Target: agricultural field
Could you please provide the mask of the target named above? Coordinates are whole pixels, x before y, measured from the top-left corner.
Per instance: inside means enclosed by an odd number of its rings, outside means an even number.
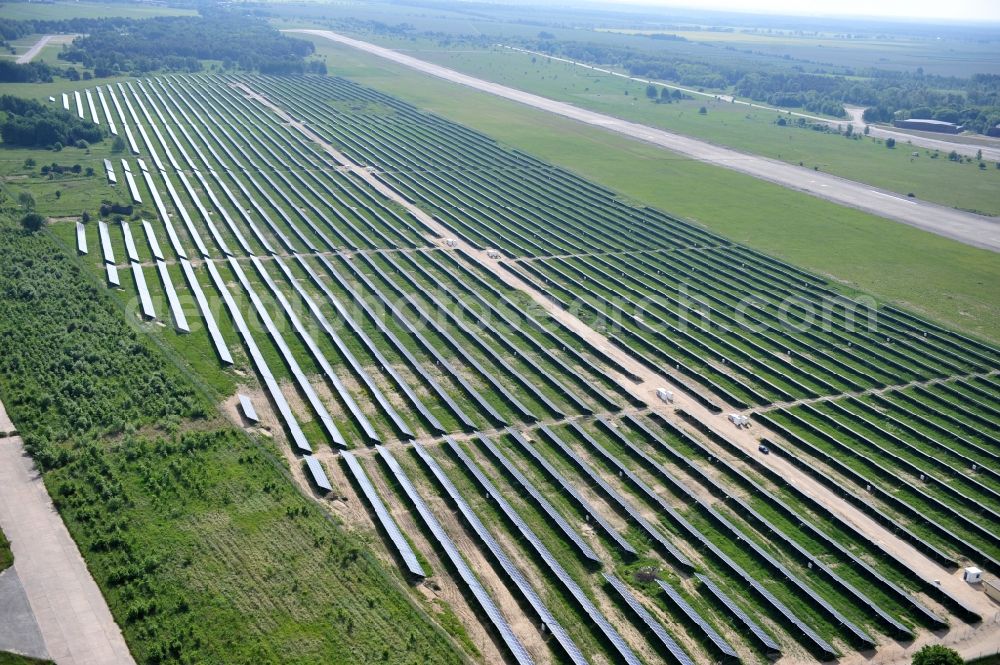
[[[302,549],[311,537],[333,557],[294,555],[303,575],[349,560],[353,594],[370,578],[399,593],[368,596],[383,626],[410,619],[424,660],[494,662],[803,662],[901,657],[928,641],[951,643],[992,629],[989,600],[962,583],[955,569],[970,563],[1000,573],[1000,547],[988,525],[1000,507],[994,475],[1000,407],[1000,349],[895,307],[847,294],[823,278],[660,210],[634,204],[609,188],[347,78],[196,74],[149,77],[62,91],[56,103],[120,136],[125,150],[77,155],[95,170],[89,205],[85,189],[46,202],[67,207],[45,232],[148,343],[188,372],[198,393],[217,403],[235,431],[159,444],[161,455],[128,495],[162,487],[169,472],[206,489],[232,473],[233,485],[189,500],[203,507],[178,539],[215,534],[213,502],[243,506],[237,486],[268,497]],[[347,627],[355,657],[373,644],[364,610],[329,587],[311,585],[303,622],[314,641],[325,619]],[[121,479],[126,459],[140,459],[158,444],[127,436],[123,458],[81,455],[67,463],[59,484],[71,484],[72,473]],[[151,614],[125,588],[111,595],[127,626]],[[225,595],[233,579],[211,580],[211,562],[196,556],[196,584]],[[128,510],[153,525],[161,503],[135,500]],[[332,652],[303,645],[297,660],[310,663]],[[318,527],[316,512],[331,516],[347,532]],[[261,627],[270,658],[282,648],[273,633]],[[261,592],[239,597],[245,613],[264,600]],[[73,498],[70,523],[83,523],[86,506]],[[725,414],[747,416],[753,427],[735,428]],[[194,457],[166,466],[185,444]],[[266,575],[267,589],[284,598],[279,582]],[[432,624],[449,636],[434,649]],[[103,198],[121,211],[95,214]],[[130,644],[145,644],[141,630],[131,628]],[[230,557],[231,539],[212,544]],[[290,495],[314,499],[301,509]],[[87,224],[70,209],[91,211]],[[235,507],[223,517],[241,524]]]
[[[5,3],[3,9],[4,18],[10,20],[61,20],[75,18],[102,18],[109,17],[144,18],[156,16],[195,16],[197,10],[168,6],[164,3],[144,2],[83,2],[59,0],[51,2],[38,2],[18,1]]]
[[[920,67],[929,73],[945,75],[967,75],[971,73],[995,73],[1000,65],[994,42],[983,40],[964,40],[955,36],[917,35],[869,34],[858,34],[759,28],[730,27],[705,30],[689,29],[667,30],[633,30],[612,28],[603,30],[624,34],[651,35],[672,35],[696,43],[716,46],[720,48],[782,57],[787,56],[796,60],[859,68],[875,66],[884,69],[908,70]]]

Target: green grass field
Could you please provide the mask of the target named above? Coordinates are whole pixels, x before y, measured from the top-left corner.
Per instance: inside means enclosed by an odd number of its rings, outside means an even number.
[[[343,75],[485,133],[510,146],[523,150],[618,191],[630,199],[666,210],[770,254],[833,279],[849,292],[858,291],[912,308],[944,324],[993,341],[1000,341],[1000,302],[996,296],[996,284],[1000,283],[1000,259],[994,253],[974,248],[862,212],[837,205],[717,167],[682,158],[667,151],[427,76],[346,47],[339,47],[317,38],[318,53],[325,54],[332,74]]]
[[[888,150],[882,142],[864,137],[852,141],[841,135],[788,125],[777,125],[778,113],[699,97],[669,104],[656,104],[646,98],[646,85],[595,72],[582,67],[500,48],[476,49],[464,44],[449,49],[429,40],[388,40],[382,37],[378,42],[426,60],[479,77],[584,108],[741,150],[828,172],[906,195],[913,192],[918,198],[989,215],[1000,215],[1000,170],[990,161],[983,170],[975,163],[950,162],[945,153],[933,159],[931,151],[901,144]],[[841,123],[845,132],[850,122],[846,119]],[[705,115],[698,112],[703,105],[709,110]]]
[[[42,665],[51,664],[51,661],[40,660],[20,655],[7,652],[0,652],[0,665]]]

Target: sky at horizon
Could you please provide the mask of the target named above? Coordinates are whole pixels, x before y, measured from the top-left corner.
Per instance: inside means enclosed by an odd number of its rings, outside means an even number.
[[[689,0],[602,0],[611,4],[625,4],[649,6],[670,7],[806,16],[828,16],[842,18],[867,17],[893,18],[902,20],[915,19],[944,19],[962,21],[981,21],[1000,22],[1000,0],[952,0],[945,2],[926,0],[882,0],[875,2],[868,0],[837,0],[827,5],[820,5],[818,10],[815,3],[804,3],[800,0],[708,0],[696,3]]]

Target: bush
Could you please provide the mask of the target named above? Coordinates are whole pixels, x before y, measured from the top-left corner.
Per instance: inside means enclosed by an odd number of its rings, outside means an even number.
[[[706,107],[705,106],[701,106],[699,109],[698,113],[702,115],[706,115],[707,113],[708,112]]]
[[[20,223],[23,229],[30,233],[35,233],[42,229],[45,224],[46,220],[41,214],[32,212],[27,214],[22,217]]]
[[[18,204],[27,211],[33,211],[36,204],[34,196],[29,191],[23,191],[18,194]]]
[[[912,660],[913,665],[963,665],[964,662],[958,652],[953,649],[940,645],[926,645],[915,653]]]
[[[894,148],[896,144],[896,140],[891,137],[886,139],[885,144],[887,148],[892,149]]]

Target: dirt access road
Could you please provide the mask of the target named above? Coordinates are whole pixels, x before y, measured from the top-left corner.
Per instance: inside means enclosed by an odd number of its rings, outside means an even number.
[[[843,205],[855,208],[915,227],[977,247],[1000,252],[1000,220],[995,219],[905,197],[861,183],[785,163],[777,160],[750,154],[602,114],[477,78],[382,47],[325,30],[299,29],[285,31],[319,36],[364,51],[431,75],[656,145],[697,160],[727,168]]]

